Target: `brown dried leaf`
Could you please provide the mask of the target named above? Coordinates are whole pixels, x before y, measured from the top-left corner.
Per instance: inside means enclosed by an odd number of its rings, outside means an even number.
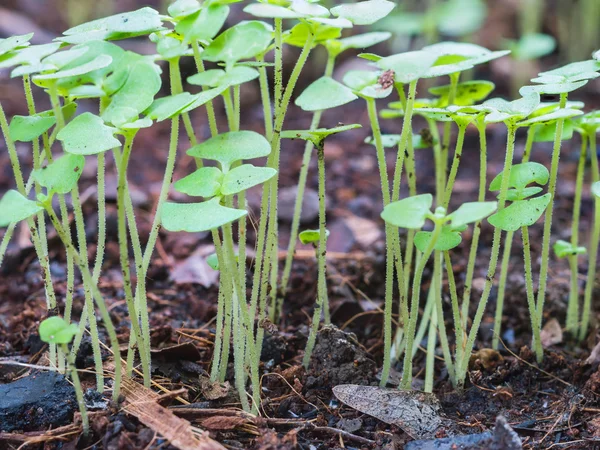
[[[338,385],[333,388],[334,395],[345,404],[361,412],[372,416],[386,423],[396,425],[400,427],[413,438],[418,439],[433,437],[438,429],[442,426],[443,422],[440,415],[441,405],[435,395],[418,391],[406,391],[369,386],[351,385]]]
[[[229,382],[220,383],[218,382],[213,382],[207,377],[200,377],[200,390],[204,397],[208,400],[215,400],[223,398],[227,396],[229,392],[230,386]]]
[[[206,429],[211,430],[232,430],[239,426],[243,425],[251,422],[247,419],[242,417],[222,416],[215,416],[204,419],[200,422],[201,426]]]
[[[557,319],[553,318],[546,323],[540,333],[540,337],[542,345],[545,348],[561,343],[563,339],[563,334],[562,329]]]

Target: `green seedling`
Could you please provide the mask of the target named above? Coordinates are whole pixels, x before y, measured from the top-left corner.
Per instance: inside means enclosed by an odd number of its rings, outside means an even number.
[[[69,324],[63,319],[57,316],[52,316],[41,322],[39,326],[39,333],[41,341],[51,344],[57,345],[62,353],[67,356],[68,366],[75,392],[82,421],[83,432],[86,436],[89,432],[89,421],[86,406],[80,381],[75,363],[75,357],[69,352],[68,345],[79,332],[79,327],[74,323]]]
[[[326,324],[330,322],[329,309],[327,293],[326,274],[326,244],[327,240],[326,221],[325,156],[325,140],[329,136],[361,127],[357,124],[341,126],[330,129],[300,130],[289,130],[282,133],[282,138],[297,139],[301,139],[312,142],[317,151],[318,170],[319,222],[319,238],[317,250],[318,270],[317,293],[317,300],[315,306],[310,334],[307,343],[303,360],[303,364],[307,369],[310,362],[310,358],[316,342],[317,333],[321,317],[321,311],[323,311]]]
[[[521,229],[523,241],[527,297],[532,327],[533,339],[533,344],[538,362],[542,362],[543,350],[540,336],[541,328],[541,320],[539,320],[534,296],[530,243],[528,228],[537,222],[547,208],[551,198],[549,193],[538,197],[531,197],[541,192],[542,188],[538,186],[528,187],[532,183],[543,185],[547,184],[549,177],[548,171],[543,165],[532,162],[526,162],[521,164],[513,165],[510,172],[509,187],[506,199],[512,203],[488,219],[491,224],[498,229],[508,232],[506,250],[512,243],[512,233]],[[500,334],[501,318],[503,297],[498,299],[495,329],[495,334]],[[496,191],[501,190],[502,172],[490,183],[490,191]],[[508,258],[503,259],[502,273],[506,273],[508,269],[505,265]]]
[[[460,230],[464,225],[481,220],[495,211],[497,206],[496,202],[470,203],[464,204],[452,214],[447,214],[445,208],[439,206],[433,214],[430,210],[433,203],[433,197],[429,194],[422,194],[391,203],[385,207],[381,215],[386,222],[395,227],[420,230],[428,219],[434,223],[434,230],[428,235],[421,235],[423,252],[415,270],[407,331],[407,340],[401,385],[402,389],[410,389],[412,382],[412,350],[414,342],[420,295],[421,282],[426,263],[438,244],[445,224],[449,223],[450,230]],[[445,351],[447,363],[452,362],[448,347]],[[443,321],[443,316],[439,315],[441,305],[437,305],[440,326]],[[448,369],[451,374],[451,379],[455,382],[453,367],[449,366]],[[447,348],[447,336],[444,340],[442,331],[442,345]],[[443,243],[447,246],[445,237]]]
[[[221,349],[221,355],[215,351],[213,362],[213,375],[224,376],[228,360],[231,318],[233,322],[236,383],[244,409],[251,410],[246,396],[245,373],[246,348],[251,362],[251,380],[254,404],[258,404],[260,397],[258,381],[258,363],[260,356],[258,341],[253,335],[253,322],[254,316],[250,314],[240,277],[245,277],[246,258],[239,258],[239,265],[243,265],[243,272],[239,270],[234,254],[231,224],[247,215],[245,208],[232,208],[232,196],[269,180],[275,175],[275,169],[256,167],[250,164],[237,164],[243,160],[268,156],[271,151],[270,143],[262,136],[252,131],[236,131],[221,134],[191,148],[187,153],[195,158],[218,161],[220,167],[202,167],[192,174],[175,183],[175,189],[190,195],[206,197],[206,201],[199,203],[166,203],[161,213],[162,224],[167,230],[192,232],[212,231],[221,275],[221,289],[225,291],[220,297],[224,303],[225,323],[217,325],[217,340],[222,342],[217,347]],[[218,229],[222,229],[223,238],[219,238]],[[264,316],[264,304],[259,315]]]

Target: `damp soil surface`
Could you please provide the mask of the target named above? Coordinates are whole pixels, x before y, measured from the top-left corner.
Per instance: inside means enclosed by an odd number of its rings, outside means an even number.
[[[382,330],[385,262],[380,185],[374,148],[362,142],[369,134],[366,110],[357,104],[324,115],[323,126],[360,122],[365,127],[331,139],[326,146],[328,213],[328,279],[333,325],[321,329],[309,368],[304,370],[301,363],[316,292],[317,268],[312,247],[299,246],[280,319],[266,328],[261,367],[261,418],[241,414],[237,394],[229,384],[215,386],[205,381],[211,360],[218,285],[217,275],[204,262],[213,249],[209,234],[161,233],[149,274],[148,297],[152,334],[154,382],[182,398],[168,397],[160,404],[208,432],[213,439],[231,449],[400,449],[416,438],[404,426],[381,419],[381,414],[367,414],[344,404],[333,393],[333,387],[348,384],[378,386],[383,347]],[[527,448],[600,449],[600,354],[592,351],[599,340],[596,315],[588,341],[579,344],[567,334],[546,349],[545,361],[538,365],[530,348],[531,336],[519,239],[515,239],[508,279],[500,349],[490,350],[497,290],[493,290],[476,344],[465,390],[457,393],[451,386],[440,354],[436,355],[434,392],[439,402],[442,424],[431,438],[441,440],[433,448],[489,448],[490,433],[467,444],[452,440],[457,435],[485,433],[492,430],[501,415]],[[87,392],[86,400],[91,412],[91,435],[83,439],[72,391],[66,380],[44,371],[46,349],[37,334],[37,326],[47,315],[40,269],[25,228],[18,228],[0,273],[0,449],[15,449],[27,441],[32,449],[169,449],[171,444],[119,404]],[[140,133],[131,159],[130,184],[142,239],[148,235],[164,167],[169,129],[159,125]],[[128,341],[129,330],[118,259],[114,164],[107,167],[108,245],[100,284],[122,344]],[[554,239],[568,238],[579,142],[575,139],[564,144],[553,229]],[[296,142],[283,142],[281,172],[280,245],[283,263],[303,144]],[[469,129],[451,206],[476,199],[478,186],[478,138],[474,129]],[[569,286],[568,265],[552,258],[544,323],[555,318],[564,323]],[[95,179],[95,169],[91,160],[82,176],[82,198],[90,242],[96,242]],[[493,125],[488,130],[489,155],[488,180],[501,171],[506,132],[502,125]],[[66,283],[65,257],[57,236],[50,230],[49,241],[52,273],[59,298],[64,298]],[[484,225],[476,267],[471,317],[483,287],[491,243],[491,228]],[[419,192],[433,192],[434,184],[431,150],[418,150],[416,157]],[[244,97],[243,128],[261,130],[262,119],[257,92],[249,90]],[[316,228],[316,164],[312,162],[302,227]],[[462,245],[451,253],[458,290],[462,292],[471,235],[466,231]],[[0,98],[9,115],[24,113],[18,85],[4,80]],[[423,387],[426,340],[415,356],[414,388]],[[12,184],[6,150],[0,145],[0,192]],[[188,144],[182,137],[175,179],[191,172],[194,162],[183,154]],[[308,128],[310,117],[292,107],[285,128]],[[583,196],[581,232],[584,242],[589,234],[592,200]],[[85,339],[76,362],[80,369],[92,368],[91,347]],[[531,159],[549,166],[551,144],[538,144]],[[192,118],[200,138],[210,135],[203,111],[196,111]],[[259,192],[249,192],[250,218],[256,226],[259,210]],[[540,255],[541,226],[531,227],[532,253]],[[75,292],[74,318],[81,314],[83,291],[79,281]],[[443,286],[448,330],[452,330],[448,288]],[[398,122],[382,121],[383,133],[399,133]],[[388,388],[395,389],[402,361],[395,365]],[[81,378],[85,388],[94,387],[94,376],[84,371]],[[499,95],[505,94],[500,74],[484,73],[498,82]],[[600,289],[596,283],[593,310],[600,311]],[[427,267],[422,288],[424,299],[431,273]],[[519,134],[516,159],[520,157],[525,137]],[[249,249],[253,248],[255,226],[249,226]],[[596,107],[599,99],[590,94],[584,100]],[[392,167],[396,154],[388,152],[388,166]],[[27,149],[22,148],[23,162],[27,166]],[[539,273],[539,261],[534,258],[534,273]],[[580,275],[588,270],[582,257]],[[415,120],[415,132],[426,125]],[[90,243],[90,257],[96,249]],[[233,367],[227,378],[232,382]]]

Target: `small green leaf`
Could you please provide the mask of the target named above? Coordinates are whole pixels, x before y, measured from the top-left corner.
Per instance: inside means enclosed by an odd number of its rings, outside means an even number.
[[[212,5],[204,7],[199,11],[186,17],[177,23],[175,27],[176,32],[185,37],[186,42],[204,41],[209,42],[216,36],[223,26],[229,14],[230,10],[229,6],[225,5]]]
[[[506,200],[512,202],[525,199],[541,192],[544,189],[538,186],[533,187],[529,187],[518,190],[516,189],[510,189],[507,191]]]
[[[42,321],[39,326],[39,332],[40,338],[43,342],[61,345],[65,344],[69,344],[79,331],[79,326],[75,323],[68,324],[63,318],[56,316],[52,316]]]
[[[563,82],[554,82],[549,78],[539,77],[531,80],[532,82],[543,83],[543,84],[532,86],[525,86],[520,89],[521,94],[527,91],[533,91],[542,94],[555,94],[568,93],[576,90],[587,84],[587,80],[572,82],[567,81]]]
[[[311,244],[315,244],[319,242],[320,238],[320,230],[316,229],[317,230],[305,230],[299,233],[299,239],[303,245]],[[326,238],[330,235],[329,230],[325,230]]]
[[[329,136],[361,127],[360,123],[359,124],[345,125],[327,129],[324,128],[312,130],[286,130],[281,133],[281,137],[284,139],[301,139],[311,141],[316,145],[320,143]]]
[[[42,64],[41,60],[57,51],[61,45],[60,43],[49,43],[51,44],[35,45],[23,48],[13,52],[0,59],[0,68],[4,68],[16,66],[21,66],[15,68],[11,73],[12,78],[51,69],[50,66]]]
[[[383,220],[392,225],[397,227],[411,229],[418,229],[422,228],[429,213],[433,202],[433,197],[429,194],[421,194],[390,203],[386,206],[381,214]]]
[[[101,153],[121,146],[119,140],[114,137],[116,130],[106,125],[100,117],[88,112],[82,114],[74,119],[63,128],[57,135],[57,139],[61,141],[65,152],[78,155],[91,155]]]
[[[324,76],[320,78],[308,86],[296,100],[294,103],[305,111],[316,111],[334,108],[352,102],[358,98],[350,89],[329,77]]]
[[[541,217],[551,200],[551,194],[548,193],[543,196],[525,200],[516,201],[495,214],[489,217],[488,221],[495,227],[499,228],[504,231],[516,231],[524,226],[531,226]]]
[[[337,40],[339,46],[336,52],[340,53],[348,49],[365,49],[385,41],[391,37],[391,33],[387,32],[371,32],[352,36]],[[325,45],[329,47],[329,43]]]
[[[385,0],[368,0],[355,3],[344,4],[331,8],[331,13],[338,17],[344,18],[356,25],[370,25],[387,16],[396,6],[393,2]]]
[[[73,68],[61,70],[51,73],[34,76],[33,81],[37,84],[43,87],[49,86],[48,85],[47,81],[79,76],[108,67],[112,62],[112,58],[108,55],[98,55],[97,57],[90,61]]]
[[[238,220],[247,215],[247,211],[239,209],[228,208],[220,205],[218,196],[213,199],[205,202],[184,204],[166,202],[161,212],[161,221],[164,228],[170,231],[200,232],[213,230]]]
[[[591,189],[592,194],[598,199],[600,199],[600,181],[592,184]]]
[[[18,222],[34,215],[43,210],[43,208],[36,202],[28,199],[15,190],[9,190],[4,195],[0,201],[0,227],[5,227],[14,222]]]
[[[221,94],[229,87],[227,86],[221,86],[212,89],[204,90],[201,92],[192,96],[193,98],[192,102],[185,107],[180,113],[185,113],[197,108],[207,103]]]
[[[275,169],[267,167],[256,167],[250,164],[242,164],[226,173],[222,181],[221,192],[222,195],[232,195],[246,190],[252,187],[263,183],[272,178],[277,172]]]
[[[557,122],[541,125],[536,125],[535,132],[534,142],[554,142],[556,134]],[[562,136],[562,140],[570,140],[573,135],[574,127],[573,122],[569,120],[565,120],[563,124]]]
[[[193,14],[201,9],[200,3],[196,0],[177,0],[169,5],[168,10],[168,14],[172,17],[176,19],[181,19],[192,14]]]
[[[330,16],[329,10],[315,2],[311,2],[304,0],[294,0],[290,6],[292,10],[302,15],[305,19],[312,18],[326,18]]]
[[[585,247],[578,246],[574,246],[569,242],[563,240],[559,240],[554,243],[553,249],[555,253],[558,258],[562,258],[570,256],[574,256],[588,253]]]
[[[143,112],[148,118],[159,122],[176,116],[181,113],[182,110],[193,101],[194,96],[188,92],[185,92],[156,99],[155,99],[148,109]]]
[[[215,87],[216,86],[233,86],[242,84],[253,80],[259,77],[259,73],[255,68],[240,65],[232,67],[227,71],[220,69],[211,69],[191,76],[187,78],[188,83],[195,85]]]
[[[56,159],[46,167],[34,170],[31,174],[37,182],[42,186],[46,188],[50,191],[59,194],[67,194],[76,186],[78,181],[81,176],[85,162],[85,157],[81,155],[67,154],[57,159]]]
[[[303,47],[310,36],[313,35],[313,47],[321,43],[327,42],[332,39],[338,39],[341,35],[340,27],[330,26],[304,22],[301,22],[296,25],[288,32],[283,37],[284,42],[290,45],[298,47]]]
[[[72,28],[64,32],[64,37],[58,38],[60,41],[73,44],[77,44],[94,40],[113,40],[124,39],[152,33],[163,29],[161,17],[157,11],[149,7],[145,7],[135,11],[123,13],[88,22]]]
[[[452,229],[457,229],[467,224],[479,221],[496,211],[497,207],[497,202],[493,201],[494,202],[472,202],[464,203],[455,211],[447,217],[451,219],[451,225]]]
[[[268,3],[251,3],[245,7],[243,11],[256,17],[263,18],[293,19],[302,17],[302,14],[285,7]]]
[[[554,51],[556,47],[556,40],[550,35],[538,33],[529,33],[524,35],[517,41],[507,40],[508,47],[512,53],[512,57],[519,61],[532,60],[548,55]]]
[[[479,0],[450,0],[434,5],[437,7],[433,10],[437,20],[437,27],[442,34],[452,37],[466,36],[476,32],[481,28],[487,16],[486,2]]]
[[[474,44],[458,42],[442,42],[424,47],[423,50],[436,54],[438,58],[434,66],[430,68],[424,77],[430,78],[464,71],[470,69],[476,65],[491,61],[508,54],[511,51],[501,51],[493,52],[483,47]]]
[[[214,62],[223,61],[228,65],[232,65],[241,60],[252,58],[265,52],[272,40],[272,30],[270,26],[263,22],[257,21],[250,21],[240,23],[228,29],[215,38],[210,44],[202,53],[202,59]]]
[[[577,109],[560,108],[553,111],[547,114],[537,116],[529,119],[525,121],[518,122],[517,125],[521,127],[525,126],[529,126],[533,124],[549,124],[557,121],[561,119],[566,119],[578,116],[583,115],[583,112]]]
[[[453,104],[459,106],[469,106],[485,99],[492,92],[495,87],[494,83],[487,81],[469,81],[467,82],[459,83],[456,89],[456,93]],[[434,95],[440,97],[439,100],[438,106],[442,107],[449,106],[449,101],[450,85],[443,86],[437,86],[429,89],[429,92]]]
[[[9,37],[5,39],[0,39],[0,57],[1,57],[8,53],[23,47],[27,47],[34,33],[30,33],[25,35],[17,35]]]
[[[504,122],[508,121],[515,122],[518,120],[522,120],[534,112],[540,103],[540,97],[539,93],[531,91],[521,92],[524,97],[510,102],[503,99],[496,98],[485,101],[482,106],[490,108],[491,112],[485,117],[485,123],[491,123]]]
[[[201,158],[218,161],[221,165],[224,172],[227,172],[233,163],[237,161],[262,157],[270,155],[271,149],[270,143],[261,134],[251,131],[235,131],[221,134],[189,149],[187,154],[196,158]]]
[[[37,138],[50,129],[56,122],[53,110],[41,112],[31,116],[23,116],[15,115],[11,120],[9,130],[11,137],[14,141],[29,142]],[[62,113],[66,120],[73,116],[77,108],[77,104],[73,102],[62,107]]]
[[[523,190],[528,185],[535,182],[540,185],[545,185],[549,179],[549,174],[548,170],[544,165],[534,162],[525,162],[527,163],[516,164],[510,167],[509,187],[519,190]],[[499,191],[501,187],[503,171],[495,177],[490,184],[489,191]]]
[[[157,52],[161,59],[168,61],[177,59],[181,57],[190,55],[191,51],[188,44],[177,37],[170,35],[170,33],[165,31],[166,32],[154,33],[149,36],[150,40],[155,43]]]
[[[378,79],[378,73],[373,71],[359,70],[350,70],[344,74],[343,83],[354,91],[359,92],[366,87],[377,83]]]
[[[176,191],[192,196],[199,196],[209,198],[213,197],[219,194],[221,189],[221,184],[223,180],[223,173],[217,167],[202,167],[191,174],[177,181],[174,185]]]
[[[440,234],[434,246],[434,250],[439,251],[448,251],[458,246],[463,241],[460,232],[454,230],[447,226],[443,226]],[[422,252],[425,252],[431,240],[432,232],[426,231],[420,231],[415,234],[414,241],[415,246]]]
[[[424,51],[413,51],[394,55],[380,59],[377,63],[378,67],[383,70],[392,70],[394,73],[394,82],[401,83],[405,84],[420,78],[433,66],[437,59],[437,55],[433,53]]]
[[[219,264],[218,257],[216,253],[211,253],[206,259],[206,263],[214,270],[219,271]]]
[[[594,79],[600,76],[597,72],[600,70],[600,62],[593,60],[589,60],[585,61],[581,61],[567,64],[567,65],[548,71],[540,73],[539,76],[544,79],[554,79],[550,82],[576,82],[578,81]]]

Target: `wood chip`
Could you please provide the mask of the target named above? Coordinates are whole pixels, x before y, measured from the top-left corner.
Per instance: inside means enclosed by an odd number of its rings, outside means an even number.
[[[126,377],[123,377],[122,386],[122,392],[126,398],[124,411],[136,417],[142,423],[169,441],[171,445],[181,450],[225,450],[223,446],[210,438],[208,434],[192,428],[190,422],[177,416],[171,411],[163,407],[157,403],[161,396],[153,391]]]

